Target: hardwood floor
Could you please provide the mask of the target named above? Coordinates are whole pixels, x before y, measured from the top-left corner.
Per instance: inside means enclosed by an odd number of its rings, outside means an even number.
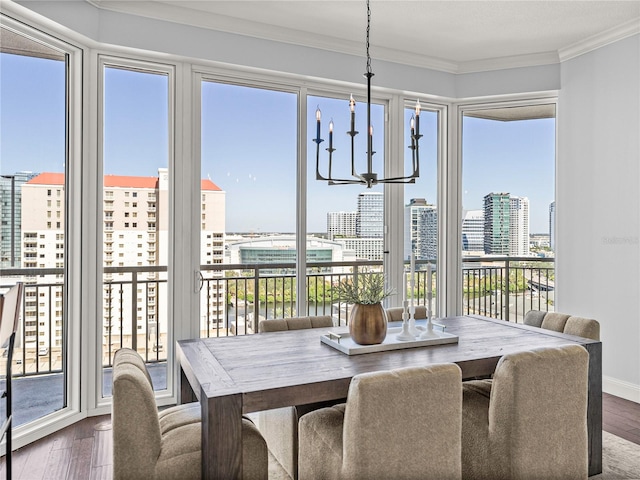
[[[110,415],[90,417],[14,452],[12,458],[14,480],[33,480],[37,479],[66,480],[106,480],[112,478],[112,449]],[[604,393],[603,398],[603,430],[640,445],[640,404]],[[5,477],[5,462],[3,456],[0,460],[0,479]]]
[[[604,393],[603,396],[603,429],[608,432],[632,442],[640,445],[640,404]]]

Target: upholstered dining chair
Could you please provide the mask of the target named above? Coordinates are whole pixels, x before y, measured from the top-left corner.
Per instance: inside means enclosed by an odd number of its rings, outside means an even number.
[[[423,367],[410,367],[387,371],[367,373],[354,376],[351,382],[346,403],[308,413],[301,417],[299,428],[299,476],[300,480],[331,479],[439,479],[461,479],[461,370],[456,364],[440,364]]]
[[[492,380],[469,381],[463,383],[462,451],[462,475],[464,479],[509,480],[559,479],[588,479],[587,410],[588,360],[587,350],[577,344],[550,348],[545,348],[505,355],[498,363]]]
[[[403,321],[402,316],[404,309],[403,307],[391,307],[386,309],[387,318],[389,322],[396,321]],[[419,306],[415,306],[414,319],[426,319],[427,317],[426,306],[422,305],[417,305]]]
[[[137,352],[124,347],[115,353],[113,367],[112,429],[113,433],[113,478],[117,480],[132,479],[158,480],[167,479],[184,480],[201,478],[201,427],[200,404],[193,403],[176,406],[158,412],[150,377],[143,360]],[[243,459],[243,479],[268,480],[268,454],[266,444],[255,425],[249,419],[243,419],[242,425]]]
[[[523,323],[528,325],[591,339],[592,340],[600,341],[600,325],[598,321],[593,319],[558,313],[549,312],[534,310],[530,310],[524,317]]]
[[[529,310],[525,315],[523,320],[523,324],[536,327],[541,328],[543,320],[547,312],[538,310]]]
[[[279,408],[258,412],[257,417],[258,428],[265,439],[268,447],[274,457],[282,466],[288,474],[294,480],[298,478],[298,421],[301,416],[313,410],[331,405],[336,402],[323,402],[313,404]],[[314,328],[329,328],[333,326],[332,316],[310,316],[308,317],[296,317],[281,319],[260,320],[259,325],[259,333],[276,332]]]
[[[594,319],[586,318],[575,316],[570,316],[567,320],[564,328],[563,333],[569,334],[593,340],[600,341],[600,325],[598,321]]]
[[[316,328],[325,328],[333,326],[333,320],[331,316],[327,315],[321,316],[293,317],[290,318],[280,319],[261,320],[259,323],[259,333],[270,332],[293,330]]]

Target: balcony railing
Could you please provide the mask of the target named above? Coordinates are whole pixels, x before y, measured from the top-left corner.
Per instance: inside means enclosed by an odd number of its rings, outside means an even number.
[[[204,337],[251,334],[256,332],[258,320],[289,317],[297,315],[295,263],[264,263],[260,264],[201,265],[201,304],[200,335]],[[103,298],[102,321],[103,365],[110,368],[116,349],[126,346],[137,350],[148,363],[165,362],[167,357],[167,268],[162,266],[105,267],[101,293]],[[553,310],[554,278],[554,262],[552,258],[468,257],[463,259],[462,313],[483,315],[520,323],[527,310]],[[21,348],[16,349],[14,376],[26,376],[61,372],[65,350],[62,308],[64,270],[60,268],[3,269],[1,291],[20,279],[25,281],[25,301],[22,307],[22,319],[29,326],[21,330]],[[382,270],[382,262],[363,261],[355,262],[307,263],[306,287],[307,295],[305,315],[332,315],[338,324],[346,325],[350,306],[338,301],[332,286],[345,279],[355,278]],[[426,261],[417,260],[416,265],[415,296],[416,304],[426,304]],[[433,279],[434,297],[438,286]]]

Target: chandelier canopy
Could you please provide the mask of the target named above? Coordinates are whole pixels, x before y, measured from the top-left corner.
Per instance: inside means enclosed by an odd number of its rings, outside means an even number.
[[[371,15],[369,0],[367,0],[366,59],[366,71],[364,75],[367,80],[367,123],[368,127],[367,158],[367,172],[358,174],[356,170],[354,138],[359,132],[355,130],[355,109],[356,103],[352,95],[349,100],[350,116],[350,130],[346,132],[351,138],[351,172],[352,178],[337,178],[332,176],[332,157],[335,150],[333,146],[333,120],[329,124],[329,130],[328,159],[328,176],[320,174],[320,144],[325,140],[320,138],[321,130],[321,112],[318,106],[316,113],[316,119],[317,125],[316,138],[311,140],[316,143],[316,179],[326,181],[331,185],[363,184],[368,188],[380,183],[415,183],[415,179],[419,177],[419,139],[421,138],[419,122],[420,112],[420,101],[416,101],[415,116],[411,116],[410,127],[411,144],[407,147],[412,150],[412,174],[407,176],[388,178],[378,178],[378,174],[373,171],[372,159],[374,154],[373,147],[373,127],[371,121],[371,79],[374,75],[371,66],[371,58],[369,52],[370,42],[369,44]]]

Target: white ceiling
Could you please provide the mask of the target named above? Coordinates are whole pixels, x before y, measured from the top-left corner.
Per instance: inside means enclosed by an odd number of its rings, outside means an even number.
[[[579,0],[443,1],[371,0],[371,55],[374,62],[376,58],[454,72],[465,72],[529,65],[553,63],[640,31],[640,0],[614,1]],[[256,37],[363,55],[366,25],[366,5],[364,0],[152,0],[148,1],[112,0],[86,0],[98,7]]]

